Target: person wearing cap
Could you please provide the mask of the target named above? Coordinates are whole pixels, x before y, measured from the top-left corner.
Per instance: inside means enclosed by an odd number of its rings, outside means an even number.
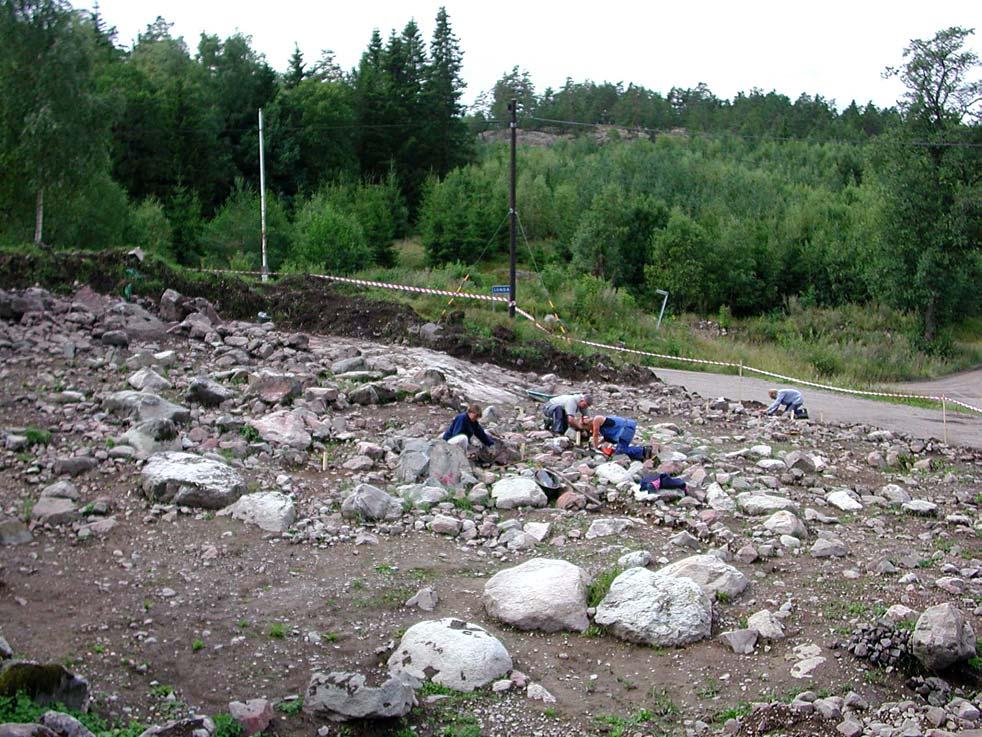
[[[787,388],[778,389],[774,388],[769,391],[769,397],[774,401],[765,411],[765,415],[783,414],[785,409],[789,410],[797,416],[804,403],[803,396],[798,390]]]
[[[625,454],[632,460],[646,460],[652,457],[653,453],[652,446],[630,446],[636,432],[637,426],[636,420],[621,417],[613,415],[596,415],[587,419],[591,430],[591,442],[595,448],[600,449],[601,443],[605,441],[614,446],[610,455],[619,454]]]
[[[564,434],[570,426],[578,430],[587,431],[589,427],[582,421],[586,410],[592,403],[592,397],[588,394],[565,394],[552,397],[542,405],[542,412],[544,419],[544,427],[556,434]],[[578,413],[581,418],[576,418]]]
[[[484,446],[491,447],[495,442],[483,429],[478,420],[482,411],[480,405],[473,403],[468,405],[465,411],[456,415],[451,424],[442,436],[446,442],[463,445],[466,449],[472,437],[476,437]]]

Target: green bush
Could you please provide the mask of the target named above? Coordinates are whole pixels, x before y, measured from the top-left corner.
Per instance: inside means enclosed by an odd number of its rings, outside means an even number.
[[[372,251],[374,263],[387,267],[395,263],[394,240],[406,234],[408,226],[408,212],[395,176],[391,174],[379,184],[339,182],[322,187],[319,194],[324,201],[339,211],[354,217],[362,227],[368,244]]]
[[[498,179],[496,172],[473,168],[454,170],[442,181],[431,179],[425,187],[419,213],[418,228],[429,265],[435,265],[456,261],[472,263],[484,254],[495,253],[507,240],[507,230],[503,225],[507,209],[503,180]]]
[[[147,198],[137,205],[131,205],[131,214],[128,228],[125,234],[125,240],[128,245],[137,246],[151,253],[168,258],[173,258],[172,229],[161,202],[155,198]]]
[[[258,270],[261,266],[261,198],[240,180],[213,219],[204,226],[200,240],[202,251],[207,264],[219,268],[234,267],[247,270]],[[274,196],[267,196],[267,258],[270,270],[276,271],[291,250],[292,228],[286,213],[279,200]]]
[[[321,196],[315,196],[304,205],[297,218],[295,242],[290,254],[289,266],[309,271],[324,271],[328,273],[350,273],[363,268],[371,263],[372,253],[368,246],[363,229],[355,218],[338,210]]]

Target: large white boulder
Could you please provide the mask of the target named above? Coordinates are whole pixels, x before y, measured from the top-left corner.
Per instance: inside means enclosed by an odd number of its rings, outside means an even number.
[[[244,495],[231,505],[221,511],[219,515],[228,515],[249,524],[253,524],[268,532],[284,532],[294,523],[296,516],[296,509],[293,500],[288,496],[280,492],[259,492]]]
[[[496,507],[500,509],[510,509],[523,506],[544,507],[548,501],[547,496],[533,479],[526,477],[509,477],[498,480],[492,487],[491,495]]]
[[[236,470],[222,462],[183,452],[165,452],[152,455],[141,472],[143,493],[153,501],[211,509],[222,509],[238,499],[246,490],[246,483]]]
[[[388,661],[389,673],[402,680],[422,682],[429,680],[458,691],[470,692],[508,673],[512,668],[512,660],[503,644],[480,626],[452,618],[419,622],[409,628]]]
[[[623,572],[613,581],[607,594],[597,608],[594,621],[608,629],[612,634],[627,641],[663,647],[676,647],[707,638],[711,635],[712,605],[709,597],[697,583],[688,578],[661,576],[644,568],[632,568]]]
[[[712,555],[693,555],[665,566],[654,573],[658,575],[668,577],[683,577],[691,579],[701,586],[707,595],[711,597],[721,594],[731,599],[736,597],[748,587],[749,581],[741,571]]]
[[[562,560],[537,558],[497,573],[486,583],[484,591],[484,605],[489,615],[519,629],[552,632],[563,630],[584,631],[589,625],[587,613],[587,588],[591,578],[582,568]]]

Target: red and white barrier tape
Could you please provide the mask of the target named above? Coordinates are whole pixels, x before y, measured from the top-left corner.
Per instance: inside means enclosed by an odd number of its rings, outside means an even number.
[[[365,287],[395,290],[421,294],[455,297],[508,304],[508,297],[478,294],[466,292],[437,289],[382,282],[321,274],[304,274],[313,278]],[[201,269],[206,273],[262,276],[262,272],[213,269]],[[267,272],[267,276],[284,276],[289,275],[279,272]]]
[[[854,395],[900,399],[928,400],[943,404],[952,404],[982,415],[982,408],[949,397],[852,389],[800,379],[736,363],[669,355],[566,336],[556,336],[527,311],[516,306],[516,313],[528,320],[540,330],[551,336],[599,349],[678,362],[732,368],[761,375],[799,385]],[[404,291],[422,294],[456,297],[509,304],[508,298],[496,296],[412,286],[321,274],[307,274],[314,278],[366,287]],[[201,270],[208,273],[262,276],[262,272],[209,269]],[[269,277],[285,275],[275,272],[268,272]]]

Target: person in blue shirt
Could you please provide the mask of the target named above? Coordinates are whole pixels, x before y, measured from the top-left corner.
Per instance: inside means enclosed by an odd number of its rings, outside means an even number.
[[[448,442],[467,446],[471,438],[476,437],[485,447],[491,447],[495,442],[483,429],[478,420],[482,411],[480,405],[471,403],[464,412],[457,414],[443,435],[443,439]]]
[[[630,444],[634,437],[637,426],[636,420],[610,415],[606,416],[596,415],[588,420],[592,433],[592,444],[598,449],[602,440],[614,445],[613,454],[625,454],[632,460],[646,460],[652,457],[653,453],[652,446],[631,446]]]
[[[788,388],[774,389],[769,390],[769,395],[773,402],[765,411],[765,415],[783,414],[786,408],[796,415],[804,403],[803,396],[800,391]]]

